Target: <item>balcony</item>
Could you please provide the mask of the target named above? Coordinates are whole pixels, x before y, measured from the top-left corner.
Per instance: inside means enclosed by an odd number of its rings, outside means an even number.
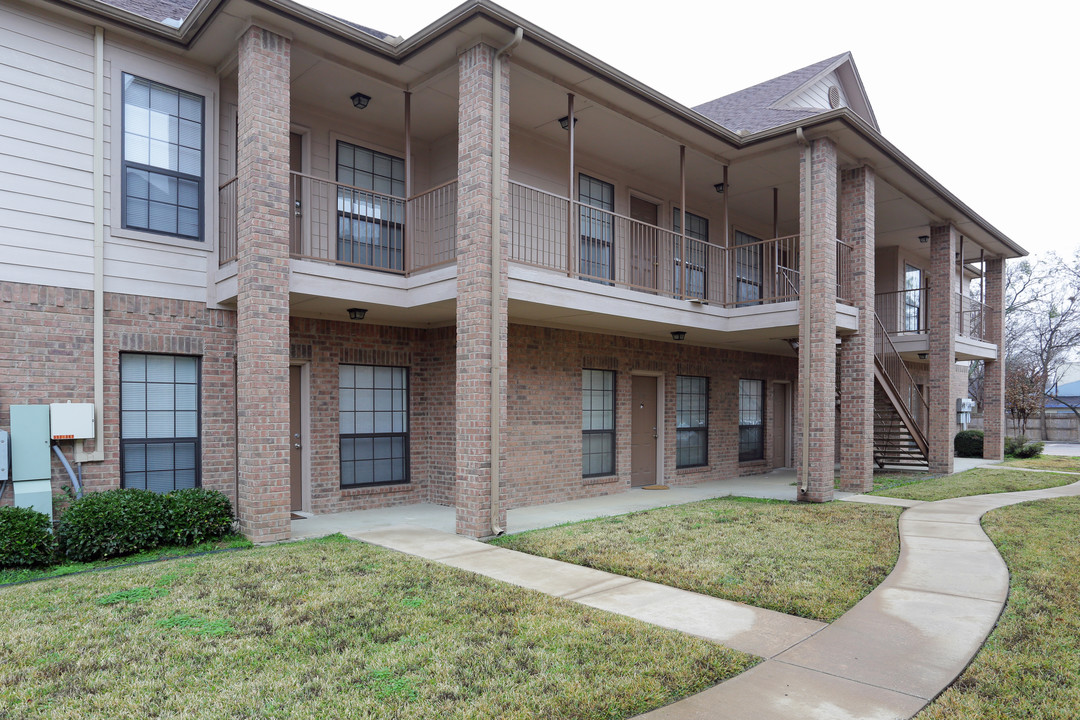
[[[399,197],[298,173],[293,171],[290,175],[290,205],[294,209],[290,224],[290,256],[297,259],[313,260],[407,276],[417,272],[449,264],[456,259],[457,182],[452,180],[408,198]],[[237,250],[237,179],[233,178],[219,187],[219,266],[235,261]]]
[[[923,359],[929,351],[928,333],[929,323],[933,310],[929,305],[927,287],[891,292],[877,293],[874,306],[880,322],[880,329],[889,335],[900,353],[908,360]],[[983,303],[961,293],[956,293],[956,314],[955,323],[957,360],[997,359],[999,349],[988,341],[989,321],[995,311]]]

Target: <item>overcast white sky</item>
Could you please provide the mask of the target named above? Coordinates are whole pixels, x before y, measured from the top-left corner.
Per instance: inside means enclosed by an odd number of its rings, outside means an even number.
[[[1014,2],[998,0],[910,0],[904,3],[840,0],[815,6],[789,0],[766,3],[669,0],[645,3],[572,0],[503,0],[499,4],[677,101],[692,106],[846,51],[852,52],[884,136],[983,217],[1032,253],[1054,250],[1070,254],[1080,243],[1074,211],[1080,207],[1080,129],[1077,125],[1080,64],[1080,6],[1070,0]],[[347,0],[299,0],[319,10],[407,38],[458,5],[454,0],[420,0],[363,4]]]

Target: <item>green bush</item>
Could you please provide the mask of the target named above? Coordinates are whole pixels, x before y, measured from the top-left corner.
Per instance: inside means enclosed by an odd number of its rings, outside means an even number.
[[[1040,456],[1044,450],[1045,444],[1041,441],[1029,441],[1025,436],[1019,436],[1015,437],[1005,437],[1004,450],[1006,456],[1011,458],[1022,459],[1034,458]]]
[[[28,508],[6,506],[0,508],[0,568],[31,567],[50,564],[55,558],[56,542],[51,530],[51,520],[47,515]]]
[[[85,562],[103,558],[121,556],[160,545],[166,529],[165,496],[150,491],[134,489],[118,489],[91,493],[71,503],[61,517],[57,530],[58,549],[71,560]]]
[[[983,457],[984,444],[984,432],[980,430],[966,430],[958,432],[954,438],[954,449],[956,457],[969,458],[979,458]]]
[[[173,491],[165,496],[165,532],[161,544],[189,545],[223,536],[232,530],[234,519],[230,499],[220,492],[196,488]]]

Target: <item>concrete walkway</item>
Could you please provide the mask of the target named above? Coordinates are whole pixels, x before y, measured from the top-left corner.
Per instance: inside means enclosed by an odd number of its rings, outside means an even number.
[[[673,720],[741,718],[842,720],[860,718],[879,720],[910,718],[956,679],[974,657],[993,628],[1007,598],[1010,573],[980,524],[980,517],[989,510],[1026,501],[1080,495],[1080,482],[1068,486],[1022,492],[994,494],[914,504],[900,518],[901,553],[895,569],[877,589],[831,625],[743,674],[692,697],[641,716],[643,720]]]

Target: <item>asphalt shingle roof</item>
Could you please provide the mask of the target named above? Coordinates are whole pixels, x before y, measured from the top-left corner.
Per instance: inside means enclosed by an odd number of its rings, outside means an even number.
[[[822,112],[810,109],[777,109],[769,107],[795,90],[847,54],[838,55],[742,90],[696,106],[693,110],[735,132],[742,130],[754,133],[813,116]]]

